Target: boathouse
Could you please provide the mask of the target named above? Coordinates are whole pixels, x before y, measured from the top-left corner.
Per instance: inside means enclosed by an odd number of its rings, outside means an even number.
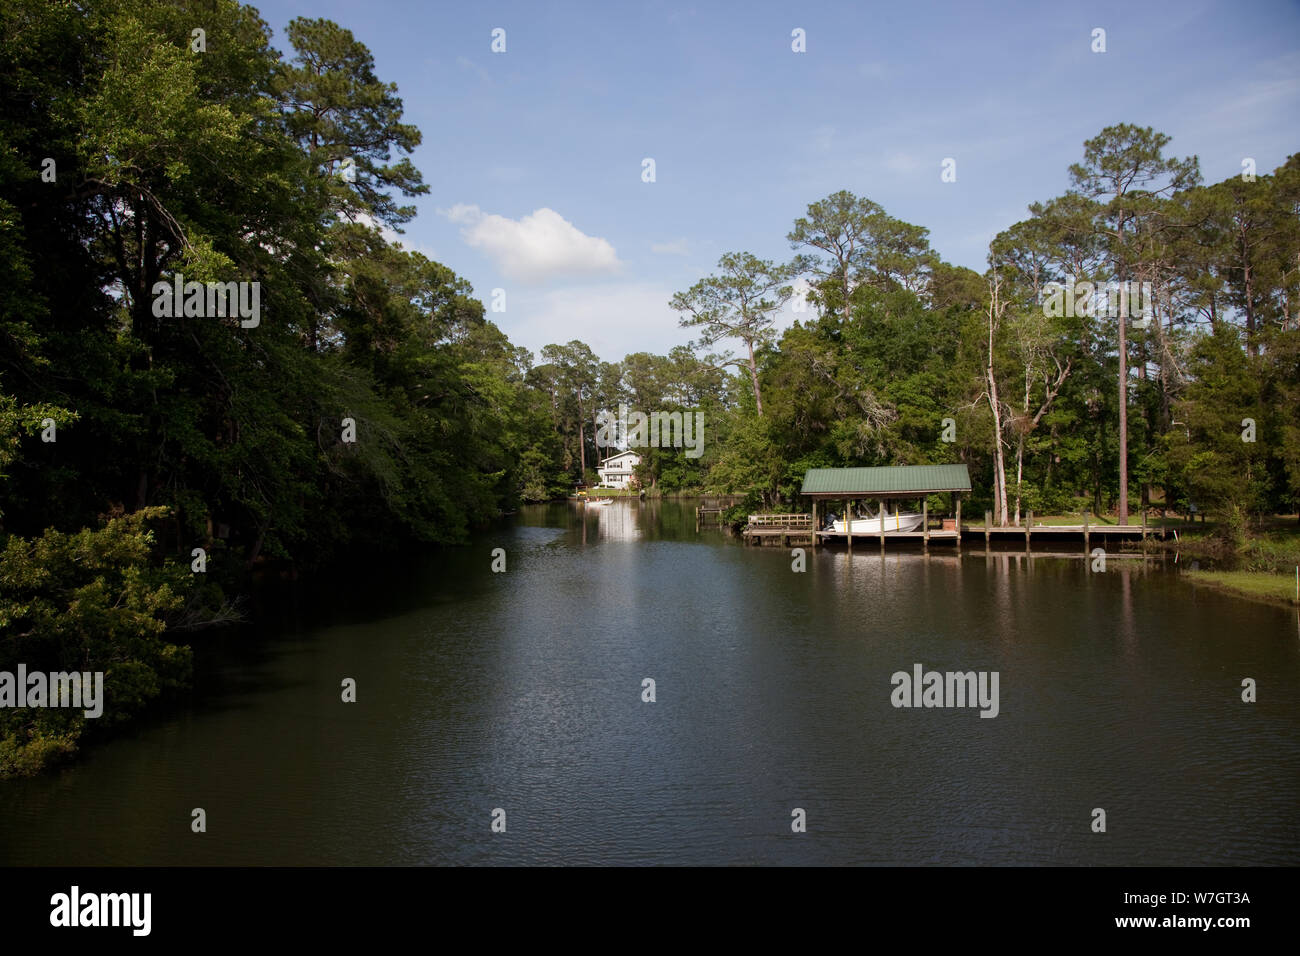
[[[927,551],[932,540],[955,545],[960,553],[963,537],[982,537],[986,555],[993,539],[1022,538],[1026,555],[1031,553],[1032,540],[1082,540],[1084,554],[1090,554],[1092,541],[1140,542],[1144,548],[1149,534],[1163,538],[1176,531],[1165,525],[1150,530],[1144,508],[1141,526],[1096,524],[1085,511],[1080,524],[1035,524],[1032,511],[1027,512],[1024,524],[995,526],[987,510],[982,525],[962,527],[961,518],[962,496],[972,490],[968,470],[965,464],[939,465],[808,469],[800,493],[811,501],[811,513],[751,514],[742,535],[748,544],[817,545],[831,541],[844,541],[852,553],[854,541],[877,539],[883,554],[886,538],[918,540]],[[876,502],[880,512],[875,518],[853,519],[854,505],[865,500]],[[950,506],[943,516],[930,514],[928,497],[948,494]],[[833,510],[841,516],[838,522],[825,521]]]
[[[883,514],[888,504],[893,504],[896,512],[902,503],[917,502],[922,518],[920,530],[896,535],[923,538],[927,544],[931,538],[954,538],[959,544],[961,523],[961,496],[971,491],[969,472],[966,464],[947,464],[844,468],[818,468],[808,469],[800,493],[812,501],[813,544],[835,533],[821,530],[819,515],[838,502],[846,519],[852,515],[854,504],[864,500],[874,501]],[[942,521],[939,528],[932,530],[927,498],[935,494],[948,494],[951,502],[950,517]],[[847,538],[850,549],[855,534],[851,520],[837,536]],[[883,548],[883,534],[888,532],[887,522],[882,522],[880,535]]]

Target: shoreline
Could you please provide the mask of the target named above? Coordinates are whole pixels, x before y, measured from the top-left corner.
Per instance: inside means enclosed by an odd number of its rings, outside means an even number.
[[[1180,572],[1180,576],[1193,586],[1202,587],[1235,597],[1289,609],[1300,607],[1295,595],[1295,579],[1291,576],[1263,571],[1238,571],[1197,570]]]

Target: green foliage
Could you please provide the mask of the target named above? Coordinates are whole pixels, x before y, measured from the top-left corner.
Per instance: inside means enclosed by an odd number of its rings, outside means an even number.
[[[29,672],[104,672],[103,716],[88,720],[80,709],[0,708],[0,775],[34,772],[50,761],[73,752],[92,721],[103,727],[126,720],[163,692],[186,684],[192,663],[189,649],[166,640],[166,626],[182,609],[193,577],[186,566],[173,563],[160,566],[154,559],[155,538],[147,526],[165,517],[167,509],[151,508],[109,520],[101,527],[68,534],[50,529],[32,540],[9,535],[0,554],[0,668],[13,674],[21,662]]]
[[[227,0],[97,0],[86,4],[19,0],[0,6],[0,61],[7,93],[0,101],[0,259],[8,276],[0,298],[0,534],[8,533],[0,643],[7,660],[96,663],[108,670],[111,714],[91,727],[111,725],[186,678],[188,651],[165,641],[163,627],[195,628],[227,619],[252,567],[265,563],[309,567],[343,555],[419,542],[455,542],[518,503],[564,492],[560,444],[545,396],[526,381],[531,359],[492,325],[464,279],[357,220],[397,225],[413,213],[394,198],[427,191],[409,159],[391,160],[421,143],[392,86],[377,79],[369,51],[350,32],[324,20],[294,20],[289,30],[294,59],[282,60],[255,9]],[[260,321],[248,328],[233,316],[155,316],[155,283],[169,284],[180,273],[188,280],[257,283]],[[54,712],[5,717],[2,767],[21,772],[74,749],[85,730],[79,718]],[[192,548],[204,546],[212,560],[203,588],[191,588],[187,565]],[[189,47],[195,22],[205,29],[207,51],[199,56]],[[41,179],[47,156],[55,160],[55,181]],[[357,441],[344,441],[343,419],[354,421]],[[125,515],[94,531],[102,513]]]
[[[1270,476],[1267,466],[1270,443],[1259,428],[1270,420],[1263,402],[1261,362],[1242,350],[1239,331],[1226,325],[1198,342],[1191,356],[1193,380],[1175,407],[1175,417],[1182,423],[1167,435],[1171,478],[1203,511],[1221,514],[1234,542],[1243,536],[1245,515],[1262,512],[1269,504]],[[1256,423],[1253,429],[1248,428],[1247,421]]]

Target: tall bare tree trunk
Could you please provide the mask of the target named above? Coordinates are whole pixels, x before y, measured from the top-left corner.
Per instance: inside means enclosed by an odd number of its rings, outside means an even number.
[[[1128,361],[1127,348],[1126,319],[1121,315],[1118,322],[1119,384],[1119,484],[1118,525],[1125,527],[1128,523],[1128,472],[1127,451],[1128,447],[1127,382]]]
[[[994,430],[995,486],[995,519],[999,525],[1005,526],[1007,522],[1007,496],[1004,452],[1003,448],[1001,408],[994,367],[994,333],[1003,308],[1000,299],[1000,280],[995,276],[991,284],[988,317],[988,345],[986,371],[987,387],[987,396],[993,416]]]
[[[1014,526],[1019,527],[1020,523],[1022,496],[1023,468],[1023,455],[1025,439],[1024,424],[1028,417],[1031,388],[1030,368],[1026,365],[1025,374],[1025,386],[1022,413],[1024,417],[1017,428],[1016,458],[1016,487],[1014,495],[1014,514],[1012,519]]]
[[[751,377],[752,385],[755,394],[757,415],[761,417],[763,413],[762,401],[752,340],[747,342],[749,362],[748,366]]]
[[[1256,337],[1256,319],[1253,307],[1253,286],[1252,271],[1248,262],[1243,267],[1243,271],[1245,298],[1245,307],[1247,352],[1252,356],[1258,355],[1258,347]]]
[[[578,417],[579,427],[580,474],[580,482],[586,482],[585,451],[585,414],[581,398],[581,393],[580,389],[577,398],[579,413]]]
[[[993,412],[994,426],[995,486],[996,484],[995,517],[1000,526],[1006,526],[1008,513],[1005,460],[1002,432],[1002,422],[1000,404],[993,366],[991,360],[987,369],[989,385],[989,400]]]

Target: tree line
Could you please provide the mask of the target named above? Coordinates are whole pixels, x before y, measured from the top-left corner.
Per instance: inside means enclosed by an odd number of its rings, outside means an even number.
[[[630,375],[655,367],[659,390],[637,391],[642,407],[677,407],[686,394],[713,411],[711,447],[694,467],[656,451],[641,465],[644,483],[670,490],[689,488],[744,493],[750,506],[797,506],[798,487],[808,467],[966,462],[972,470],[976,507],[986,507],[998,524],[1020,523],[1025,512],[1111,514],[1122,524],[1139,508],[1214,513],[1240,526],[1252,515],[1296,511],[1300,490],[1300,153],[1267,175],[1245,162],[1242,172],[1213,185],[1203,185],[1197,158],[1167,156],[1170,138],[1150,128],[1120,123],[1087,140],[1064,195],[1029,205],[1027,216],[993,238],[984,274],[944,262],[929,245],[928,229],[898,220],[870,200],[842,190],[810,204],[786,236],[795,255],[783,263],[740,252],[723,255],[716,272],[671,298],[684,328],[701,330],[698,340],[668,357],[628,356]],[[812,314],[778,333],[778,318],[796,296],[797,278],[805,279]],[[586,379],[591,394],[615,396],[603,371]],[[699,375],[730,367],[735,371],[700,388]],[[713,345],[738,342],[735,353],[711,354]]]
[[[105,670],[108,724],[188,679],[189,651],[176,634],[232,617],[253,568],[310,568],[346,553],[410,542],[454,544],[522,499],[551,497],[567,488],[562,440],[547,393],[529,380],[532,359],[488,320],[467,282],[445,266],[384,238],[415,215],[407,200],[428,191],[409,155],[422,141],[393,85],[378,79],[370,51],[347,30],[325,19],[299,18],[289,23],[287,55],[270,47],[271,31],[252,8],[227,0],[91,0],[83,4],[15,0],[0,7],[0,256],[7,274],[0,299],[0,670]],[[29,769],[74,749],[88,725],[79,712],[0,709],[0,773]],[[258,320],[189,308],[214,283],[255,286]],[[162,309],[158,298],[180,275],[196,294]]]

